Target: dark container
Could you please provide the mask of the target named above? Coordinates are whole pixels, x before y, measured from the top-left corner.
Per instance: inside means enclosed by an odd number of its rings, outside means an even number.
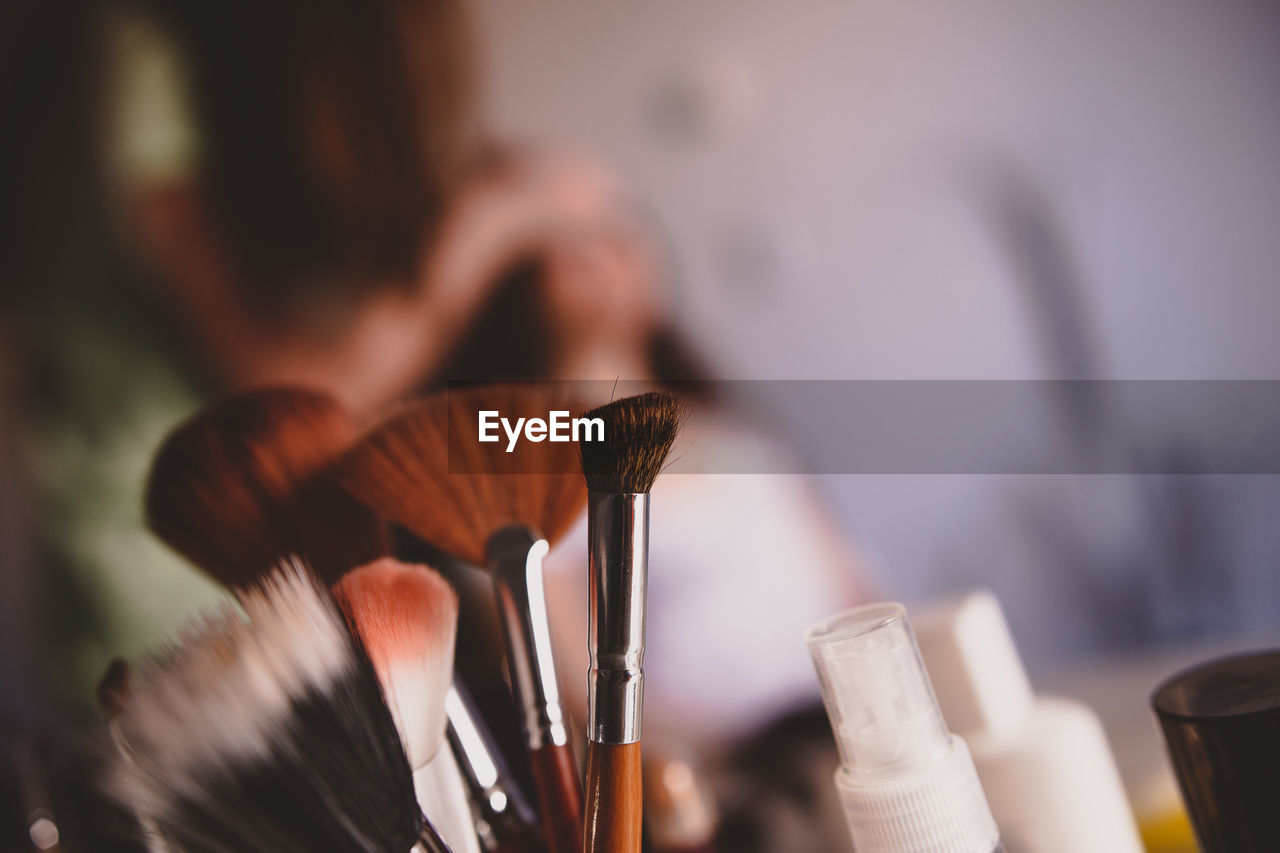
[[[1175,675],[1157,688],[1152,700],[1185,803],[1203,853],[1277,853],[1280,849],[1280,649],[1215,660]]]

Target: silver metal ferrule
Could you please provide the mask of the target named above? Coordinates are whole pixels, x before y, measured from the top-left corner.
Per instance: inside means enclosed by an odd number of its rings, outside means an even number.
[[[560,701],[552,651],[543,580],[543,559],[549,549],[548,542],[529,528],[514,526],[500,529],[488,542],[488,558],[492,566],[499,611],[506,641],[511,679],[523,717],[523,726],[529,747],[534,750],[547,745],[563,746],[568,742],[566,719]]]
[[[589,567],[589,623],[588,644],[590,667],[588,678],[589,739],[601,744],[625,744],[641,740],[649,506],[648,493],[616,494],[591,492],[588,505]]]

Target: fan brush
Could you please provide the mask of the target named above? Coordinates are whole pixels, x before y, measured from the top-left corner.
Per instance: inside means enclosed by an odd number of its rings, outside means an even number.
[[[544,833],[551,853],[577,853],[581,848],[582,795],[580,778],[568,739],[567,722],[560,704],[543,590],[542,558],[573,523],[586,504],[586,491],[576,471],[577,451],[574,443],[527,443],[512,450],[478,442],[477,425],[480,411],[496,411],[509,418],[547,417],[552,410],[571,411],[571,404],[546,386],[486,385],[440,392],[409,405],[364,438],[339,465],[338,478],[351,493],[379,513],[460,560],[489,570],[494,583],[510,669],[540,802]]]

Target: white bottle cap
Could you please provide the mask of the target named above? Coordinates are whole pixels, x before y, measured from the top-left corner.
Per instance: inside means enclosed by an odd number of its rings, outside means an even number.
[[[1104,731],[1095,714],[1079,702],[1034,696],[1000,604],[993,594],[980,591],[915,612],[913,621],[920,650],[928,666],[937,699],[952,729],[969,740],[989,803],[1002,829],[1004,841],[1012,848],[1040,853],[1077,853],[1081,851],[1140,853],[1143,847]]]
[[[835,777],[858,853],[900,853],[926,850],[932,853],[989,853],[998,844],[998,832],[965,744],[947,732],[902,604],[888,603],[855,608],[818,623],[806,635],[838,744],[842,765]]]
[[[929,672],[937,699],[953,731],[968,739],[980,734],[995,739],[1015,736],[1025,726],[1034,702],[1033,692],[998,599],[989,591],[976,591],[959,598],[915,612],[913,623],[920,650],[929,666]]]

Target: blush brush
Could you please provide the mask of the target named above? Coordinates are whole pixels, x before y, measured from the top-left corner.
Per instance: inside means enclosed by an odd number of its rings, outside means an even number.
[[[243,614],[229,606],[188,628],[177,645],[143,665],[116,717],[120,747],[104,781],[108,789],[184,853],[445,853],[449,850],[417,807],[409,762],[369,658],[322,584],[298,562],[285,563],[238,596]]]
[[[441,816],[440,828],[460,852],[474,848],[480,839],[475,831],[480,823],[467,796],[468,790],[449,746],[440,751],[447,729],[466,727],[467,716],[459,717],[451,682],[458,614],[458,597],[446,579],[428,566],[406,564],[391,558],[383,558],[349,572],[333,588],[334,597],[365,646],[381,682],[415,776],[421,802],[428,814]]]
[[[378,675],[389,708],[399,730],[411,768],[420,768],[434,757],[444,738],[447,721],[445,698],[451,682],[459,603],[454,590],[442,576],[426,566],[405,564],[390,558],[383,558],[347,573],[333,588],[334,598],[364,645]]]
[[[444,391],[412,403],[366,436],[341,463],[337,477],[357,499],[458,560],[487,569],[493,581],[513,690],[517,700],[539,800],[544,834],[550,853],[576,853],[581,850],[582,791],[580,777],[568,738],[568,725],[560,703],[543,587],[542,558],[572,525],[586,504],[586,491],[575,471],[577,450],[572,442],[525,444],[511,451],[477,441],[478,413],[489,410],[516,417],[546,417],[551,410],[571,410],[569,402],[542,386],[489,385]]]
[[[663,468],[684,418],[676,398],[666,393],[649,393],[618,400],[588,412],[586,417],[604,420],[604,441],[580,443],[581,468],[588,490],[589,598],[588,752],[585,796],[584,853],[639,853],[641,848],[642,808],[641,744],[649,510],[649,492]]]
[[[303,556],[322,579],[331,584],[348,570],[389,552],[385,526],[373,513],[350,498],[326,477],[329,468],[354,442],[359,431],[348,413],[331,395],[315,390],[281,386],[236,394],[201,410],[175,429],[158,449],[146,484],[144,507],[148,524],[157,535],[201,569],[229,587],[249,583],[286,554]]]

